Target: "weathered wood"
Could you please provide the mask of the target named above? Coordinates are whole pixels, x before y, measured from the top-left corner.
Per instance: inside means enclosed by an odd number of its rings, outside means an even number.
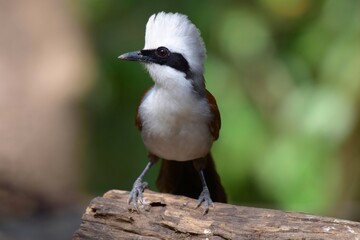
[[[82,224],[74,236],[74,240],[87,239],[270,239],[349,239],[360,240],[360,223],[332,218],[316,216],[307,214],[265,209],[236,206],[227,204],[215,203],[215,208],[210,209],[209,213],[203,216],[202,209],[195,209],[196,200],[181,196],[157,193],[146,190],[144,194],[145,205],[137,212],[130,211],[127,202],[129,192],[117,190],[108,191],[103,197],[96,197],[91,202],[82,218]]]

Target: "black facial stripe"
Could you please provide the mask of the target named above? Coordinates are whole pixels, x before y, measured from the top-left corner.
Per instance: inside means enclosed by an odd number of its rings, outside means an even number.
[[[184,58],[182,54],[176,53],[171,53],[169,57],[168,58],[167,65],[185,73],[188,73],[190,70],[189,64],[187,60]]]
[[[146,57],[146,62],[154,63],[162,65],[166,65],[171,67],[186,74],[186,77],[191,76],[192,73],[191,73],[188,61],[184,58],[182,54],[170,52],[169,56],[165,57],[160,57],[156,55],[156,49],[151,49],[149,50],[141,50],[141,54]]]

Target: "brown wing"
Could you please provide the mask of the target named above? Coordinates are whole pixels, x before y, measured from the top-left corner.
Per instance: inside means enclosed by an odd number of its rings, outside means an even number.
[[[213,117],[210,123],[209,124],[209,128],[211,133],[214,138],[214,140],[217,140],[219,136],[219,133],[221,125],[221,119],[219,109],[218,109],[216,101],[213,95],[207,90],[206,89],[206,94],[208,102],[210,106],[210,110],[213,115]]]
[[[138,106],[135,119],[135,124],[136,126],[139,130],[140,132],[142,129],[142,124],[139,112],[139,108],[144,99],[148,93],[152,88],[154,86],[152,86],[148,88],[144,93],[142,97],[139,105]]]
[[[136,115],[135,120],[135,124],[139,131],[143,130],[142,129],[142,124],[139,114],[139,108],[138,106]]]

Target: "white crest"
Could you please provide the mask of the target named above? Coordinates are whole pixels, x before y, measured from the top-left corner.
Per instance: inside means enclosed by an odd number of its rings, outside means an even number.
[[[170,13],[160,12],[160,13],[152,15],[149,19],[146,26],[145,41],[144,49],[155,49],[161,46],[167,47],[170,51],[182,54],[189,63],[189,65],[193,73],[203,75],[203,63],[206,53],[205,47],[199,31],[193,23],[189,20],[187,16],[177,13]]]

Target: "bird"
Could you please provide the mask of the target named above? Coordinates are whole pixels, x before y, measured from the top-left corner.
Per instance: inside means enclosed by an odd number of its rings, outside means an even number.
[[[135,61],[143,63],[154,83],[144,94],[138,107],[135,122],[137,127],[140,131],[143,142],[148,152],[148,164],[136,180],[129,195],[128,204],[133,203],[134,210],[138,208],[138,202],[143,205],[143,198],[142,194],[149,184],[143,180],[145,175],[154,164],[161,160],[160,172],[156,182],[156,185],[160,192],[182,195],[197,199],[197,208],[204,203],[204,214],[208,212],[210,206],[214,207],[214,201],[227,203],[227,197],[219,176],[216,170],[214,161],[210,152],[213,142],[218,139],[221,125],[220,113],[214,96],[206,89],[204,75],[204,62],[206,55],[205,44],[197,27],[191,22],[187,16],[179,13],[170,13],[160,12],[150,16],[146,25],[145,36],[145,44],[142,50],[125,53],[118,57],[122,60]]]

